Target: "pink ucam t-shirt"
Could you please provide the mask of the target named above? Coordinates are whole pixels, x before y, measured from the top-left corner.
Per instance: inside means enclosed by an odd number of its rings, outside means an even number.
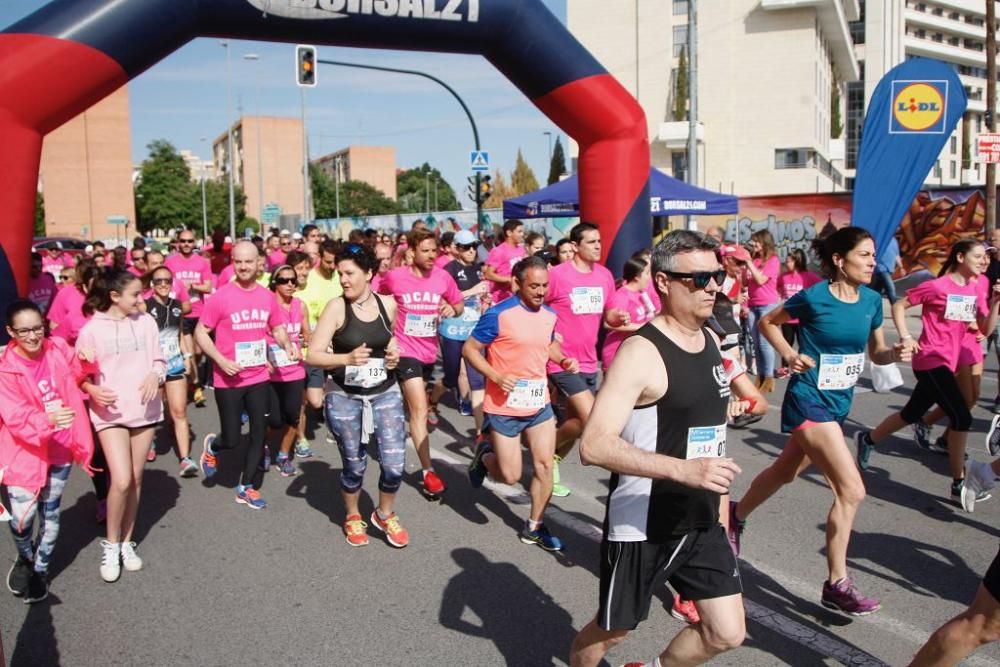
[[[614,277],[604,265],[595,264],[592,271],[584,273],[577,269],[574,262],[569,261],[549,269],[549,288],[545,301],[557,314],[556,334],[562,339],[561,347],[564,355],[579,360],[581,373],[593,373],[597,371],[597,339],[604,313],[615,291]],[[564,372],[560,366],[550,361],[546,372],[553,374]]]
[[[814,285],[822,280],[819,276],[814,273],[808,271],[802,272],[794,271],[796,272],[785,272],[778,278],[777,287],[780,298],[784,301],[786,301],[799,292]],[[798,324],[798,319],[788,320],[788,324]]]
[[[988,311],[986,296],[976,279],[963,286],[955,282],[949,275],[927,281],[907,291],[906,297],[910,304],[923,306],[921,318],[923,327],[919,342],[919,350],[913,357],[912,366],[914,370],[928,370],[942,366],[948,367],[953,373],[956,369],[962,342],[970,325],[979,317],[985,317]]]
[[[43,272],[36,278],[31,278],[29,283],[28,292],[28,299],[37,305],[43,314],[47,312],[57,292],[56,281],[51,274]]]
[[[54,279],[57,279],[63,268],[74,267],[75,263],[72,257],[66,253],[62,253],[54,259],[47,253],[42,256],[42,271],[53,276]]]
[[[243,370],[230,378],[215,365],[213,375],[216,388],[241,388],[269,381],[270,377],[266,363],[268,333],[282,322],[275,294],[255,283],[251,289],[245,290],[236,283],[229,283],[220,287],[210,300],[205,303],[200,320],[207,327],[215,331],[215,344],[221,355],[243,366]]]
[[[41,401],[47,412],[70,404],[68,397],[65,401],[59,392],[59,384],[56,378],[52,376],[51,365],[44,357],[36,360],[25,358],[21,354],[16,353],[5,356],[14,364],[19,367],[24,376],[32,382],[37,388]],[[68,428],[55,430],[48,442],[47,457],[49,465],[65,465],[71,463],[73,459],[72,450],[73,428]],[[76,418],[81,419],[86,418],[77,414]]]
[[[748,302],[749,307],[764,306],[778,303],[780,299],[778,294],[777,283],[780,270],[780,259],[775,255],[762,264],[760,259],[753,259],[754,265],[769,279],[761,286],[748,271],[747,281],[749,297]]]
[[[623,285],[612,296],[606,308],[623,310],[629,312],[631,324],[644,324],[652,319],[657,311],[647,291],[634,291]],[[605,370],[609,367],[620,345],[633,332],[621,332],[612,330],[607,333],[602,350],[602,363]]]
[[[193,308],[187,317],[200,318],[205,304],[201,293],[189,289],[192,285],[214,280],[209,261],[203,257],[192,254],[188,259],[178,253],[169,256],[165,261],[165,265],[171,270],[175,278],[179,279],[190,292],[190,301]]]
[[[527,254],[523,246],[513,246],[506,241],[496,246],[489,253],[485,265],[493,268],[497,275],[508,277],[512,275],[512,267]],[[496,283],[491,281],[490,294],[495,305],[512,294],[509,284]]]
[[[439,307],[442,299],[452,305],[463,302],[462,295],[452,277],[441,269],[433,268],[427,277],[417,277],[411,267],[400,267],[385,274],[379,288],[379,293],[393,296],[397,305],[397,313],[394,328],[394,334],[398,342],[401,356],[413,358],[424,364],[434,363],[437,356],[438,344]]]
[[[300,339],[304,314],[302,302],[297,298],[293,297],[287,308],[276,300],[278,318],[284,325],[290,341],[299,353],[299,360],[293,362],[289,360],[287,355],[269,332],[267,334],[268,358],[273,370],[269,379],[274,382],[289,382],[305,379],[305,370],[301,360],[301,344]]]
[[[47,317],[55,326],[52,331],[53,335],[62,338],[72,345],[76,343],[79,332],[90,318],[81,311],[86,297],[73,285],[69,285],[63,289],[59,290],[52,302]]]

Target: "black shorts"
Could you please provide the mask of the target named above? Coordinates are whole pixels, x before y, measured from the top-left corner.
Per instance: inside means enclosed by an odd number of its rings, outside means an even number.
[[[565,371],[549,375],[549,379],[554,383],[561,393],[567,397],[571,397],[585,391],[590,391],[592,395],[597,393],[597,373],[571,373]]]
[[[187,376],[184,374],[179,374],[175,375],[165,375],[165,383],[175,382],[176,381],[185,380]]]
[[[196,326],[198,322],[198,318],[192,317],[182,317],[182,333],[186,335],[193,335]]]
[[[413,378],[422,377],[425,384],[431,384],[433,377],[434,363],[426,364],[414,358],[406,357],[401,357],[395,370],[396,376],[398,380],[401,384]]]
[[[985,574],[982,582],[984,587],[994,598],[998,602],[1000,602],[1000,549]]]
[[[305,382],[305,386],[307,389],[324,388],[325,382],[325,372],[323,368],[316,367],[305,364],[306,375]]]
[[[705,530],[693,531],[681,538],[659,543],[602,541],[601,550],[598,624],[604,631],[632,630],[648,616],[652,597],[668,581],[683,599],[698,601],[743,593],[737,560],[733,554],[723,528],[717,525]]]

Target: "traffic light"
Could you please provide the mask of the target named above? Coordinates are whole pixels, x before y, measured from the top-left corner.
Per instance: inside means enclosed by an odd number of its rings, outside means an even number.
[[[483,175],[480,181],[479,188],[480,202],[484,203],[489,199],[493,192],[493,188],[490,175]]]
[[[297,85],[301,87],[314,87],[317,85],[316,56],[316,48],[312,46],[302,45],[296,46],[296,55]]]

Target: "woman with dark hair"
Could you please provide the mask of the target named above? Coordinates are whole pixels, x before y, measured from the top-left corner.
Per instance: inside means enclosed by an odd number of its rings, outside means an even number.
[[[101,270],[92,258],[81,258],[75,269],[73,284],[59,291],[51,303],[47,316],[49,324],[49,329],[53,335],[63,339],[71,345],[75,343],[80,330],[90,317],[83,313],[83,304],[90,289]]]
[[[556,242],[555,246],[556,252],[556,265],[571,261],[575,253],[572,243],[568,238],[562,238]]]
[[[130,571],[138,571],[143,565],[132,541],[141,489],[143,470],[156,426],[162,419],[162,403],[159,399],[159,388],[165,380],[166,372],[156,320],[138,309],[142,287],[138,278],[126,271],[112,271],[97,280],[84,305],[84,311],[93,316],[80,332],[77,347],[80,352],[93,357],[98,370],[81,386],[90,396],[89,413],[104,452],[111,478],[107,510],[107,539],[102,541],[101,577],[108,583],[118,581],[123,566]]]
[[[812,464],[827,478],[834,500],[826,524],[826,546],[829,575],[822,588],[822,605],[859,617],[879,610],[879,601],[860,594],[847,570],[847,548],[854,520],[865,494],[865,487],[844,438],[842,426],[850,411],[854,385],[862,373],[866,346],[871,362],[881,365],[910,359],[910,346],[900,343],[888,348],[883,337],[881,297],[868,287],[875,267],[875,245],[869,233],[861,228],[846,227],[813,244],[828,280],[801,291],[761,319],[760,329],[793,373],[782,403],[781,428],[790,436],[777,460],[755,478],[741,500],[729,503],[728,533],[734,552],[739,555],[741,534],[748,516],[786,484],[790,483]],[[793,318],[799,319],[799,352],[795,351],[782,335],[781,325]]]
[[[747,264],[748,307],[749,326],[753,341],[756,366],[757,384],[763,392],[770,392],[774,390],[775,360],[775,351],[766,337],[762,335],[759,324],[762,317],[780,305],[777,285],[780,269],[780,263],[771,233],[765,229],[752,233],[749,243],[752,261]]]
[[[890,415],[872,431],[857,433],[858,465],[863,470],[868,469],[871,456],[878,442],[910,424],[916,440],[927,439],[929,428],[922,420],[923,416],[935,403],[943,409],[949,420],[947,442],[951,477],[951,499],[964,504],[966,511],[972,511],[963,500],[966,439],[972,425],[972,416],[955,376],[963,342],[971,324],[977,324],[980,332],[988,336],[995,328],[1000,308],[1000,285],[994,288],[990,299],[981,288],[978,279],[986,265],[986,249],[981,240],[964,239],[953,245],[940,277],[925,282],[911,289],[892,306],[892,317],[904,345],[913,352],[913,368],[917,381],[910,398],[903,409]],[[922,330],[918,344],[909,332],[905,310],[916,305],[923,305],[921,314]],[[985,499],[985,493],[972,501]]]
[[[796,248],[789,251],[784,263],[784,270],[777,282],[779,295],[782,300],[786,301],[799,292],[821,281],[820,277],[808,270],[807,262],[805,254],[802,249]],[[782,325],[782,332],[785,340],[794,347],[798,328],[798,319],[792,319]]]
[[[545,249],[545,236],[537,231],[527,232],[524,238],[525,256],[533,256]]]
[[[656,313],[654,306],[648,295],[648,288],[651,277],[648,251],[643,250],[634,254],[625,262],[623,270],[623,283],[612,296],[607,307],[606,313],[616,309],[627,312],[629,318],[620,326],[611,326],[605,318],[605,326],[608,330],[602,349],[602,361],[604,373],[608,369],[614,356],[624,339],[654,317]]]
[[[378,502],[369,519],[393,547],[404,548],[410,538],[393,508],[405,467],[406,418],[403,410],[402,395],[394,373],[400,356],[393,328],[397,310],[394,298],[372,292],[370,284],[379,264],[371,250],[352,243],[336,255],[337,269],[344,292],[342,297],[331,300],[324,309],[314,331],[306,362],[311,365],[332,370],[332,390],[325,395],[325,411],[327,422],[337,441],[343,462],[340,483],[346,514],[343,530],[348,544],[359,547],[368,544],[367,527],[360,514],[359,499],[367,461],[366,446],[373,435],[376,439],[381,470]]]
[[[0,359],[0,464],[12,511],[8,517],[18,556],[7,576],[7,585],[13,594],[28,603],[38,602],[48,595],[47,571],[60,528],[59,517],[62,494],[74,461],[90,474],[93,440],[79,386],[92,370],[85,354],[78,355],[62,338],[46,338],[43,318],[38,306],[28,300],[18,300],[9,305],[6,312],[6,330],[11,339]],[[35,531],[36,514],[39,520],[37,537]]]

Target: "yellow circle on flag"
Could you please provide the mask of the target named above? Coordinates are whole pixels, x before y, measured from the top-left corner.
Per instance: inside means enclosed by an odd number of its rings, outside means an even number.
[[[936,124],[941,118],[944,112],[944,102],[941,92],[935,87],[926,83],[914,83],[903,88],[897,95],[893,103],[893,114],[896,119],[904,128],[914,131],[926,130]]]

